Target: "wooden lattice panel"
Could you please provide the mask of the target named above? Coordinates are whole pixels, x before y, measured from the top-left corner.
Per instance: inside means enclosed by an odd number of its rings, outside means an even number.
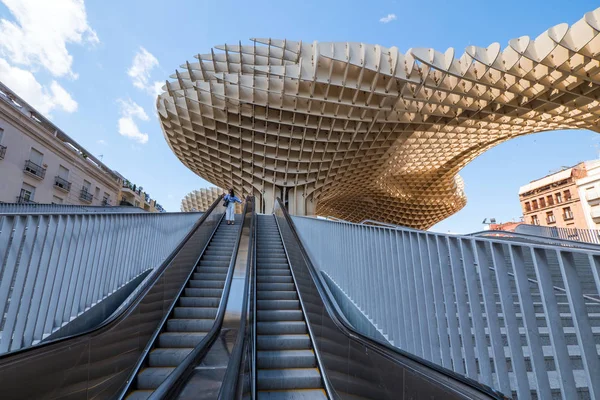
[[[208,188],[202,188],[189,193],[181,200],[181,211],[185,212],[198,211],[204,212],[214,203],[221,194],[225,194],[227,192],[221,188],[213,187]],[[242,211],[242,205],[237,202],[235,212],[240,214]],[[238,195],[238,197],[242,197]]]
[[[510,41],[504,50],[497,42],[486,48],[471,46],[460,56],[451,47],[444,54],[433,49],[417,48],[402,54],[398,49],[360,43],[309,43],[270,39],[254,39],[252,45],[224,45],[185,64],[173,77],[157,100],[157,106],[166,140],[179,159],[194,172],[217,185],[260,195],[266,186],[301,188],[307,202],[316,203],[316,213],[354,221],[373,219],[420,228],[427,228],[461,209],[467,203],[458,171],[481,153],[502,142],[521,135],[556,129],[590,129],[598,132],[600,81],[600,9],[596,9],[570,27],[566,24],[556,25],[533,40],[525,36]]]

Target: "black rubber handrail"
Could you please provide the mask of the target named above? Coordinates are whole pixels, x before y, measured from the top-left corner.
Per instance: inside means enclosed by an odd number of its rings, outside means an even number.
[[[423,359],[412,354],[391,346],[390,344],[368,337],[356,331],[353,327],[347,320],[335,301],[332,301],[332,296],[322,278],[312,263],[302,243],[291,218],[279,197],[276,201],[281,209],[285,219],[288,225],[317,290],[331,319],[342,333],[363,345],[391,360],[402,362],[399,358],[404,358],[414,362],[421,366],[432,370],[451,380],[457,381],[485,395],[495,399],[507,399],[505,395],[483,384]],[[289,266],[293,269],[293,264]]]
[[[217,398],[228,400],[236,398],[238,387],[243,352],[246,348],[247,337],[246,334],[249,330],[249,324],[247,320],[249,309],[255,305],[252,300],[256,286],[255,282],[256,254],[256,238],[257,226],[256,213],[254,209],[253,214],[249,246],[250,251],[248,255],[247,267],[244,288],[242,308],[242,312],[240,320],[240,326],[234,347],[231,354],[226,372]],[[250,290],[250,282],[253,281],[253,291]]]
[[[135,289],[137,292],[132,299],[126,300],[129,304],[119,312],[114,313],[98,325],[90,329],[74,334],[51,340],[41,342],[35,345],[0,355],[0,362],[17,355],[21,356],[43,351],[47,347],[51,345],[55,345],[82,337],[99,331],[109,326],[125,317],[144,297],[148,291],[157,281],[177,254],[221,201],[222,195],[220,196],[199,219],[182,240],[168,256],[159,267],[155,269],[141,285],[144,285],[142,289]],[[66,342],[64,346],[70,346]]]
[[[244,221],[242,223],[234,247],[224,288],[215,320],[211,329],[207,334],[192,351],[175,369],[151,395],[148,400],[155,400],[173,398],[177,395],[193,371],[193,369],[205,356],[216,339],[221,328],[226,308],[236,261],[236,257],[239,247],[240,239],[243,233],[243,229]],[[248,195],[242,215],[243,221],[245,220],[245,216],[248,210],[248,203],[251,202],[254,210],[254,198]],[[170,316],[172,309],[166,314]]]

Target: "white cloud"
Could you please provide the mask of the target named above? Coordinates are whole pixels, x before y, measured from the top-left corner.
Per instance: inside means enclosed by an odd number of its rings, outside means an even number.
[[[146,91],[154,95],[156,84],[149,85],[150,76],[152,69],[159,65],[158,61],[155,56],[142,47],[140,47],[133,60],[132,65],[128,71],[128,75],[132,78],[133,85],[138,88]]]
[[[149,118],[143,108],[136,103],[129,99],[127,100],[118,99],[117,101],[120,107],[120,112],[121,116],[118,121],[118,130],[121,135],[128,137],[142,144],[148,143],[148,134],[141,132],[134,119],[136,118],[146,122]]]
[[[71,70],[73,58],[65,46],[69,43],[80,44],[88,43],[93,45],[99,42],[98,36],[89,25],[83,0],[0,0],[4,3],[16,20],[0,19],[0,54],[11,60],[11,63],[36,68],[41,67],[47,69],[53,76],[69,76],[73,78],[78,76]]]
[[[164,92],[163,91],[162,87],[164,86],[164,82],[159,81],[155,81],[153,84],[153,93],[156,97],[157,96]]]
[[[397,17],[396,15],[392,13],[393,14],[388,14],[387,16],[380,18],[379,22],[380,21],[382,23],[388,23],[392,21],[397,19]]]
[[[104,145],[108,144],[107,143],[105,140],[101,139],[97,141],[97,144]]]
[[[0,76],[3,82],[9,84],[11,89],[40,112],[48,117],[50,112],[55,109],[59,109],[71,113],[77,110],[78,104],[64,88],[55,81],[52,81],[49,87],[44,86],[38,82],[33,74],[29,71],[9,65],[7,61],[0,57]]]

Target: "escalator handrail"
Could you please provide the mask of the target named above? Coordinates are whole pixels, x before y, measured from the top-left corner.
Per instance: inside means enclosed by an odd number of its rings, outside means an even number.
[[[153,271],[141,284],[144,287],[135,289],[136,292],[131,299],[124,300],[129,304],[125,307],[120,307],[106,319],[96,326],[81,332],[51,340],[41,342],[35,345],[0,355],[0,363],[14,356],[21,356],[35,352],[42,351],[49,346],[56,345],[90,335],[110,326],[126,317],[144,297],[149,290],[163,274],[169,265],[185,244],[188,241],[221,201],[223,195],[220,195],[218,199],[203,213],[195,224],[181,241],[167,257],[160,266]],[[69,343],[62,344],[68,347]]]
[[[243,227],[246,214],[248,210],[248,203],[253,201],[253,197],[247,196],[242,215],[242,221],[232,254],[224,287],[215,320],[211,329],[196,346],[176,368],[172,371],[158,388],[150,395],[149,400],[154,400],[174,398],[187,380],[193,369],[202,359],[206,354],[217,337],[222,325],[225,313],[236,261],[236,257],[239,247],[241,237],[243,233]],[[168,316],[173,312],[174,305],[167,314]]]
[[[255,282],[256,276],[255,272],[256,264],[256,237],[257,227],[256,210],[253,210],[253,214],[250,238],[250,250],[247,263],[247,273],[245,278],[241,318],[240,319],[240,326],[235,344],[231,354],[225,375],[217,398],[225,400],[234,399],[237,391],[243,351],[245,349],[247,340],[246,336],[247,318],[249,307],[255,307],[255,302],[249,303],[253,292],[255,292]],[[250,291],[250,282],[252,278],[254,290]],[[255,399],[254,395],[250,398]]]
[[[293,235],[299,250],[310,274],[317,290],[330,317],[338,329],[347,336],[372,350],[377,352],[389,359],[401,361],[399,357],[407,359],[432,370],[444,376],[449,379],[458,381],[494,399],[507,399],[505,395],[493,389],[474,380],[444,368],[438,365],[376,339],[368,337],[356,331],[346,318],[341,310],[335,301],[331,300],[333,297],[323,280],[323,279],[312,263],[297,232],[294,224],[289,214],[280,199],[276,200]],[[292,263],[289,268],[293,268]]]

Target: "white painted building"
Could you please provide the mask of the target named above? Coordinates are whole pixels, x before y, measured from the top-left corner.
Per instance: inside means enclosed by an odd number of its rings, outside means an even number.
[[[90,154],[86,150],[19,97],[7,87],[0,82],[0,202],[11,203],[19,202],[24,203],[30,202],[81,205],[118,205],[118,196],[122,183],[120,178],[109,168]]]
[[[587,176],[577,180],[577,187],[581,201],[581,205],[583,209],[585,218],[589,229],[600,229],[600,160],[595,160],[591,161],[586,161],[585,164],[587,172]]]

